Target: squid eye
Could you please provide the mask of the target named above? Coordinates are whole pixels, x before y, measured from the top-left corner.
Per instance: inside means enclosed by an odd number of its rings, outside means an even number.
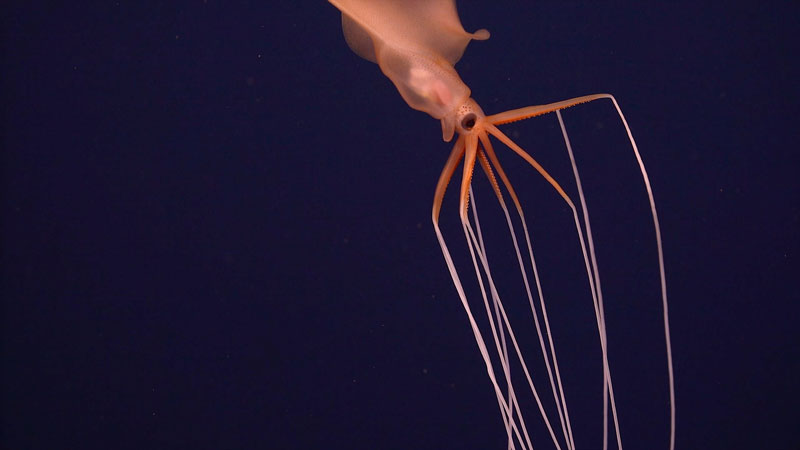
[[[476,115],[473,113],[469,113],[462,118],[461,123],[461,127],[465,130],[470,130],[475,126],[476,120]]]

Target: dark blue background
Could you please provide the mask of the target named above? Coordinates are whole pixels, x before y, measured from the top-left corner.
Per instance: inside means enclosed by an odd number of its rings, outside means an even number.
[[[434,119],[409,109],[375,66],[354,56],[342,39],[338,11],[326,2],[198,1],[186,2],[86,2],[52,6],[20,1],[3,7],[2,234],[3,350],[2,447],[6,448],[502,448],[505,444],[496,404],[430,224],[430,204],[436,179],[449,149]],[[457,68],[487,113],[598,92],[615,93],[628,117],[649,169],[662,219],[671,305],[677,391],[679,448],[796,448],[800,443],[798,416],[798,182],[797,7],[795,2],[644,5],[640,2],[462,2],[458,6],[466,29],[489,28],[491,40],[471,44]],[[618,384],[627,448],[665,448],[667,422],[657,298],[652,296],[642,319],[619,308],[621,336],[643,343],[616,359],[622,373],[638,370],[626,362],[650,358],[661,375],[625,393],[624,374]],[[627,248],[610,247],[605,260],[612,292],[614,267],[633,261],[626,253],[642,244],[646,282],[654,282],[652,250],[641,185],[630,166],[632,157],[625,151],[593,149],[583,170],[601,194],[607,181],[613,189],[595,203],[599,229],[632,219],[612,212],[620,207],[641,223],[642,238]],[[508,129],[560,177],[564,156],[552,116]],[[564,113],[578,140],[593,141],[593,128],[620,129],[609,106],[603,103]],[[566,214],[549,189],[534,183],[527,194],[533,216],[542,197],[544,216]],[[522,179],[535,177],[507,153],[503,157]],[[549,240],[557,245],[571,238],[553,223]],[[552,287],[574,284],[574,279],[548,279]],[[583,448],[596,448],[596,437],[582,437]],[[451,220],[452,246],[463,245]],[[455,214],[452,190],[444,214]]]

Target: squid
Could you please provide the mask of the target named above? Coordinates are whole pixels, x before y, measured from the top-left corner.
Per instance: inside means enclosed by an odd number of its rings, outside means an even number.
[[[548,182],[571,210],[583,255],[583,261],[591,293],[603,366],[604,431],[603,448],[608,446],[609,408],[618,449],[623,446],[608,355],[602,289],[586,203],[561,110],[587,102],[610,100],[625,130],[642,175],[649,200],[657,245],[670,397],[670,450],[675,446],[675,392],[669,329],[667,294],[661,233],[650,180],[630,128],[616,99],[611,94],[597,94],[486,115],[454,68],[470,42],[487,40],[490,34],[485,28],[469,33],[461,25],[454,0],[328,0],[340,10],[343,33],[348,46],[359,56],[378,65],[410,107],[423,112],[440,121],[443,140],[448,143],[457,135],[435,188],[431,219],[446,265],[467,316],[495,394],[510,448],[533,449],[533,443],[518,396],[522,390],[530,390],[552,442],[556,448],[575,449],[576,445],[546,306],[522,204],[495,151],[493,139],[520,157]],[[472,181],[476,164],[486,176],[506,219],[547,372],[546,376],[557,414],[548,412],[521,350],[492,274],[473,194]],[[579,198],[578,207],[555,178],[526,151],[499,129],[502,125],[548,114],[556,114],[571,161]],[[440,228],[439,219],[447,186],[459,179],[458,212],[491,332],[491,339],[487,339],[476,319],[462,282],[463,274],[458,271]],[[509,209],[513,210],[523,230],[518,231]],[[460,164],[463,168],[459,177],[455,172]],[[515,386],[517,382],[528,386],[521,389]],[[511,366],[523,368],[519,374]]]

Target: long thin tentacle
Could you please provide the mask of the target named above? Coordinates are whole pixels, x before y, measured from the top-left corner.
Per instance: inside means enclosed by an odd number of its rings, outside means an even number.
[[[675,445],[676,421],[675,388],[670,333],[667,290],[662,240],[660,226],[653,193],[649,177],[637,145],[633,137],[630,127],[615,98],[610,95],[606,96],[612,101],[625,128],[641,173],[648,195],[656,238],[658,257],[663,315],[663,320],[668,368],[668,374],[670,401],[670,449],[674,450]]]

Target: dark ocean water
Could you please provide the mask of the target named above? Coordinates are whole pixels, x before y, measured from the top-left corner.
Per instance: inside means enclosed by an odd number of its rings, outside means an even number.
[[[59,6],[17,1],[3,7],[2,234],[3,374],[1,447],[12,449],[90,448],[471,449],[505,448],[505,436],[491,387],[429,221],[433,189],[449,149],[435,120],[408,107],[376,66],[355,56],[342,39],[339,12],[326,2],[208,2],[89,2]],[[456,68],[487,114],[598,92],[614,93],[626,114],[649,171],[661,219],[665,250],[677,392],[677,448],[797,448],[800,444],[798,421],[798,233],[800,226],[798,179],[797,6],[795,2],[646,5],[636,2],[514,2],[495,4],[462,1],[458,6],[465,29],[488,28],[493,37],[470,45]],[[604,102],[564,111],[588,191],[607,302],[612,363],[626,449],[667,448],[668,408],[654,245],[643,186],[612,106]],[[600,384],[589,299],[581,294],[580,261],[565,205],[507,149],[502,156],[534,223],[543,281],[552,298],[565,371],[578,375],[571,385],[579,448],[599,448]],[[503,127],[574,192],[556,118],[552,115]],[[442,214],[445,230],[460,257],[467,255],[457,222],[455,188],[451,188]],[[499,217],[484,182],[477,198],[488,225]]]

